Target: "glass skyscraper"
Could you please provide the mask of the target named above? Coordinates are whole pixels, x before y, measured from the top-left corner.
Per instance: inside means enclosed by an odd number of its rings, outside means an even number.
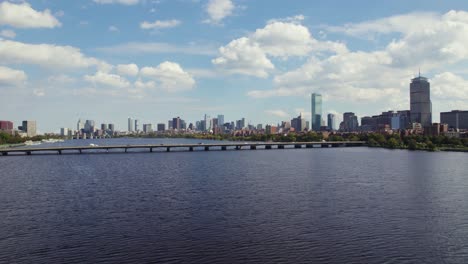
[[[427,78],[419,76],[411,80],[410,89],[410,107],[411,123],[421,123],[422,126],[425,127],[431,126],[432,122],[432,107],[430,97],[430,84],[427,79]]]
[[[311,118],[312,130],[317,131],[319,131],[321,126],[322,116],[322,96],[319,94],[313,93],[311,96]]]

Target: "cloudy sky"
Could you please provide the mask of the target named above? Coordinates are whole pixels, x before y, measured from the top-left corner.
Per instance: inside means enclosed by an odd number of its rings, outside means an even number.
[[[75,128],[78,118],[94,120],[99,123],[115,123],[118,129],[126,130],[127,117],[139,118],[141,123],[159,123],[178,115],[189,122],[202,119],[203,115],[224,114],[226,122],[244,117],[251,123],[277,123],[282,120],[288,120],[301,112],[310,117],[310,92],[322,93],[324,114],[351,111],[360,116],[377,114],[382,111],[409,109],[409,82],[419,71],[430,79],[434,121],[439,121],[439,112],[468,108],[468,5],[466,1],[412,0],[378,1],[240,0],[82,0],[70,1],[42,0],[26,1],[0,0],[0,120],[13,120],[17,126],[21,120],[37,120],[40,132],[57,132],[62,127]]]

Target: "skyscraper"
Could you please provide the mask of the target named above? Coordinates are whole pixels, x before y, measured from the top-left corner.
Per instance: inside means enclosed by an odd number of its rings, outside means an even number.
[[[302,114],[300,114],[297,118],[293,118],[291,121],[291,127],[293,127],[296,132],[300,132],[306,129],[306,124],[305,119],[302,118]]]
[[[133,119],[129,117],[128,120],[128,132],[133,132],[134,130],[134,121]]]
[[[139,132],[140,128],[139,130],[139,120],[137,119],[135,119],[134,124],[135,122],[134,130],[137,132]]]
[[[322,116],[322,96],[319,94],[313,93],[311,96],[311,116],[312,130],[317,131],[319,131],[321,126]]]
[[[410,101],[411,123],[421,123],[422,126],[425,127],[431,126],[432,122],[432,107],[430,97],[430,84],[428,81],[428,79],[419,75],[419,76],[411,80],[410,89]]]
[[[24,132],[26,132],[28,137],[32,137],[36,136],[37,132],[36,131],[36,121],[23,121],[22,124],[22,128]]]
[[[329,130],[336,130],[336,119],[334,114],[330,113],[329,113],[327,117],[327,126]]]
[[[359,126],[357,117],[354,113],[350,112],[347,112],[343,114],[343,130],[346,132],[352,132],[357,131],[358,127]]]
[[[77,123],[77,129],[79,133],[83,128],[84,130],[84,124],[81,120],[80,118]]]
[[[180,117],[175,117],[177,118],[173,118],[172,123],[172,129],[176,130],[180,130],[181,128],[181,121]]]
[[[223,127],[224,123],[224,115],[218,115],[217,119],[218,119],[217,125],[219,126],[217,127]]]

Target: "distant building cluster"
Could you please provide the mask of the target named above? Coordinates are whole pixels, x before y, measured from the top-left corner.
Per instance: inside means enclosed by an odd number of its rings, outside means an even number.
[[[296,117],[277,124],[253,124],[247,123],[244,117],[231,121],[226,121],[223,113],[213,117],[206,114],[200,120],[189,124],[179,116],[173,118],[164,123],[158,123],[154,126],[150,123],[140,124],[140,120],[129,116],[127,131],[117,131],[115,125],[111,123],[103,123],[98,126],[94,120],[83,120],[79,119],[75,129],[64,127],[60,129],[60,136],[79,139],[108,137],[137,134],[189,133],[224,134],[228,133],[238,136],[242,136],[254,134],[274,134],[301,133],[309,131],[345,133],[365,133],[369,132],[388,133],[397,132],[407,134],[444,135],[455,137],[466,136],[468,132],[468,111],[455,110],[440,113],[440,123],[432,123],[432,103],[430,97],[430,84],[428,79],[419,75],[411,80],[410,87],[410,110],[387,111],[377,115],[360,117],[360,121],[354,112],[345,112],[341,123],[337,127],[337,118],[335,114],[328,113],[325,120],[322,111],[323,102],[321,93],[311,93],[311,121],[305,119],[301,113]],[[32,137],[37,134],[36,121],[24,121],[16,130],[12,121],[0,121],[0,131],[12,134],[16,133],[25,137]]]
[[[17,127],[17,129],[14,128],[14,125],[12,121],[4,121],[0,120],[0,131],[5,132],[12,135],[17,134],[21,136],[22,137],[33,137],[37,135],[37,130],[36,121],[26,120],[28,121],[22,121],[22,125]]]

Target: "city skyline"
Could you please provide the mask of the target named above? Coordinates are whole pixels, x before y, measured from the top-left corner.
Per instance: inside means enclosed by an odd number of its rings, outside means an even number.
[[[326,119],[328,113],[335,114],[337,127],[344,112],[353,111],[359,118],[390,110],[410,110],[409,81],[418,76],[418,68],[431,81],[432,122],[439,122],[439,112],[468,109],[468,47],[468,15],[465,1],[394,1],[381,6],[369,0],[358,3],[295,1],[291,4],[280,1],[213,0],[207,1],[113,1],[83,0],[70,2],[19,1],[2,1],[0,8],[0,24],[0,111],[2,120],[12,120],[17,127],[24,120],[36,120],[38,132],[59,132],[61,127],[75,128],[78,118],[114,124],[119,130],[125,130],[129,116],[138,119],[139,130],[149,123],[157,125],[178,116],[190,123],[200,119],[206,114],[214,117],[221,113],[225,120],[235,121],[242,117],[252,124],[273,124],[296,117],[301,113],[305,120],[311,121],[310,102],[312,92],[323,95],[322,119]],[[25,19],[21,13],[34,14],[35,19]]]

